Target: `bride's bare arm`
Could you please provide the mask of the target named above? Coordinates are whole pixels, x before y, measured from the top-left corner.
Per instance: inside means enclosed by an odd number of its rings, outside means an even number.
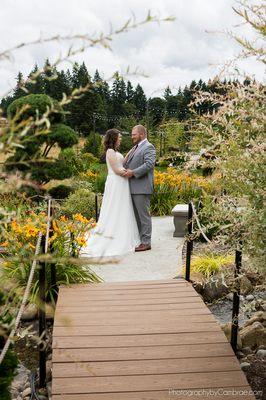
[[[112,149],[108,149],[106,153],[106,158],[107,158],[109,162],[111,167],[116,174],[124,177],[125,169],[120,167],[117,161],[117,159],[115,151]]]

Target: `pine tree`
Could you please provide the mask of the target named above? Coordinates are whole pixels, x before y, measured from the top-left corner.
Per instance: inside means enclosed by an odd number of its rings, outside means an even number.
[[[93,79],[93,83],[97,84],[96,85],[94,88],[95,93],[99,94],[102,100],[102,101],[107,113],[108,113],[109,110],[111,114],[110,99],[110,91],[109,86],[107,82],[103,80],[98,71],[97,69],[96,71]]]
[[[12,100],[14,100],[18,98],[26,95],[27,93],[22,88],[24,84],[24,78],[22,73],[20,71],[17,76],[16,83],[16,87],[15,87],[13,96]]]
[[[161,123],[165,115],[165,113],[166,101],[163,99],[159,97],[155,97],[150,99],[149,100],[149,114],[152,118],[152,122],[154,126],[156,126]]]
[[[129,103],[133,103],[134,95],[134,90],[132,85],[130,81],[127,82],[126,93],[126,101]]]
[[[171,95],[172,97],[172,92],[169,86],[168,85],[164,92],[164,98],[167,100]]]
[[[147,103],[147,99],[142,87],[140,85],[138,83],[135,89],[133,98],[133,102],[137,110],[137,116],[139,119],[144,117],[146,113]]]
[[[92,85],[79,99],[73,101],[70,105],[69,109],[70,113],[68,119],[70,126],[84,135],[88,135],[90,131],[101,131],[106,128],[107,115],[107,111],[102,97]],[[80,66],[76,62],[73,67],[72,78],[72,84],[73,88],[84,87],[92,82],[89,74],[87,68],[83,62]],[[96,78],[99,79],[99,78],[96,74]]]
[[[57,96],[54,82],[56,79],[58,75],[58,73],[55,67],[51,65],[49,59],[46,59],[44,67],[43,77],[44,81],[44,88],[45,94],[46,94],[53,98],[57,98],[55,97]]]
[[[116,73],[114,81],[112,87],[111,92],[112,112],[113,115],[123,115],[123,106],[126,100],[127,96],[126,89],[126,85],[123,78],[118,75],[120,74]]]
[[[28,76],[28,79],[25,85],[29,93],[37,94],[41,94],[45,93],[45,85],[43,77],[43,74],[40,73],[39,68],[37,64],[36,63],[34,67]]]

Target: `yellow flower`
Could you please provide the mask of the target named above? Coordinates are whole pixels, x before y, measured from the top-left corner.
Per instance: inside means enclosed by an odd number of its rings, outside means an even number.
[[[34,237],[37,236],[39,231],[36,227],[28,225],[25,226],[26,238]]]
[[[63,222],[67,222],[68,219],[67,218],[65,215],[63,215],[58,219]]]
[[[49,243],[53,242],[58,236],[58,235],[56,232],[52,235],[54,236],[51,236],[48,240]]]
[[[78,245],[82,247],[86,245],[86,241],[85,237],[80,237],[76,240],[78,244]]]
[[[62,232],[60,228],[59,228],[56,221],[54,220],[52,220],[52,227],[54,231],[59,233],[60,235]]]
[[[81,214],[79,212],[78,214],[74,214],[73,217],[74,220],[84,223],[89,223],[89,220]]]
[[[85,173],[86,177],[92,178],[96,178],[96,177],[98,174],[90,170],[89,170]]]
[[[0,246],[4,247],[8,246],[8,242],[6,241],[5,241],[1,243]]]

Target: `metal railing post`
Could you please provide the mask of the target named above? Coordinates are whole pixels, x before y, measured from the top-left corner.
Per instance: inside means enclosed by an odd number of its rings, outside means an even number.
[[[58,295],[58,290],[56,272],[56,266],[54,262],[51,263],[50,271],[51,285],[51,289],[52,295],[56,303]],[[54,209],[51,204],[51,219],[55,218],[54,217]],[[53,229],[50,227],[49,237],[52,237],[53,233]],[[50,246],[50,250],[52,253],[53,249],[53,244],[51,244]]]
[[[188,281],[190,281],[190,273],[191,259],[193,248],[193,240],[191,236],[193,232],[193,221],[192,219],[193,215],[193,211],[191,202],[189,202],[188,215],[188,237],[187,241],[186,258],[186,264],[185,279]]]
[[[238,318],[239,316],[240,294],[240,287],[239,276],[241,268],[242,260],[242,251],[240,250],[236,250],[235,257],[235,271],[234,275],[236,284],[236,290],[234,291],[233,298],[232,320],[231,333],[231,345],[235,353],[237,350],[237,344],[238,328],[239,322]]]
[[[98,221],[98,195],[96,192],[95,197],[95,219],[97,223]]]
[[[39,336],[41,339],[39,346],[39,387],[44,389],[46,382],[46,347],[45,343],[46,335],[46,321],[45,302],[46,282],[45,271],[46,263],[42,261],[39,264]],[[41,242],[41,246],[44,255],[45,249],[45,237],[43,234]]]

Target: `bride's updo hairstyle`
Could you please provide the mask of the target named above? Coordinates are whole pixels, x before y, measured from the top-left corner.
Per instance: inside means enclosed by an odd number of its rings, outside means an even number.
[[[104,144],[105,152],[109,149],[117,150],[116,149],[116,145],[118,138],[121,133],[119,130],[115,129],[111,129],[107,130],[105,135],[104,138]]]

